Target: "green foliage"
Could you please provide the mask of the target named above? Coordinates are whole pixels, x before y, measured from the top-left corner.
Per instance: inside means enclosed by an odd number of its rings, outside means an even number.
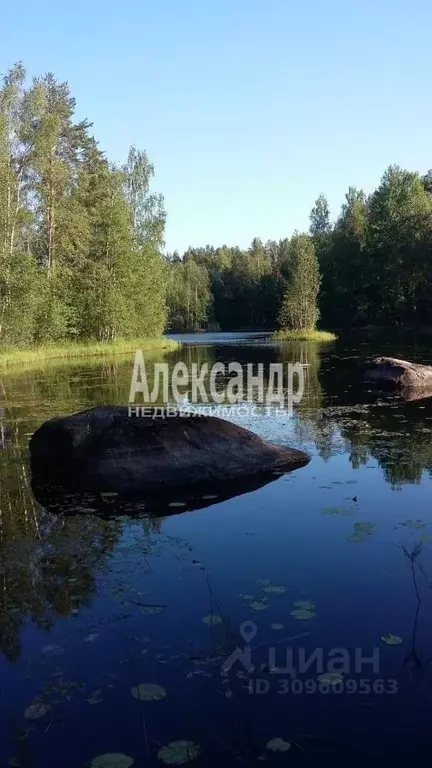
[[[157,336],[163,332],[166,321],[167,267],[162,253],[165,218],[163,198],[149,190],[154,170],[145,153],[131,148],[126,166],[121,169],[110,165],[90,133],[88,121],[75,122],[75,102],[66,83],[59,83],[51,73],[37,79],[26,89],[24,68],[19,63],[4,78],[0,93],[0,346],[20,346],[92,339],[101,342],[130,337]]]
[[[379,186],[368,199],[363,191],[350,186],[339,217],[332,225],[327,198],[320,194],[310,213],[310,233],[267,243],[255,237],[248,249],[230,246],[190,248],[182,255],[163,256],[166,215],[162,196],[151,191],[154,169],[146,153],[131,146],[125,165],[112,167],[91,134],[89,121],[75,119],[75,102],[66,83],[59,83],[51,72],[27,84],[23,64],[14,65],[0,83],[0,347],[90,341],[105,343],[116,339],[160,335],[167,325],[173,330],[277,328],[302,338],[314,331],[319,315],[326,327],[377,325],[432,325],[432,305],[429,288],[432,280],[432,171],[423,176],[394,166],[387,168]]]
[[[272,336],[272,341],[313,341],[324,342],[333,341],[337,339],[336,333],[326,331],[322,331],[315,329],[310,330],[282,330],[275,332]]]
[[[173,260],[169,263],[168,272],[168,279],[169,327],[178,331],[194,331],[204,328],[207,324],[212,302],[212,298],[208,271],[204,265],[197,264],[194,260],[190,259],[185,261]]]
[[[192,261],[206,269],[210,282],[211,296],[206,298],[207,315],[211,323],[223,329],[283,327],[279,338],[311,338],[319,316],[325,327],[336,328],[382,325],[430,326],[432,322],[430,287],[432,280],[432,170],[424,176],[393,166],[387,169],[377,190],[368,198],[362,190],[350,186],[338,219],[331,225],[328,202],[323,194],[318,197],[311,212],[310,236],[304,234],[264,243],[255,238],[248,250],[225,246],[219,247],[189,248],[183,256],[184,261]],[[170,301],[179,302],[172,292]]]
[[[289,255],[290,275],[288,286],[285,292],[281,309],[279,315],[279,322],[282,328],[294,331],[314,331],[319,315],[317,300],[320,284],[320,277],[318,263],[313,242],[309,236],[304,234],[295,234],[290,243]]]
[[[324,194],[320,194],[315,203],[310,215],[310,232],[313,237],[321,237],[329,234],[331,230],[330,221],[330,212],[327,199]]]
[[[33,348],[17,348],[0,350],[0,369],[3,376],[8,369],[14,372],[35,369],[41,367],[45,370],[51,367],[64,367],[68,364],[76,365],[76,359],[85,358],[87,363],[91,361],[96,365],[99,358],[115,359],[115,356],[134,355],[137,349],[142,349],[147,359],[152,356],[159,357],[163,354],[178,350],[179,344],[175,341],[164,337],[152,338],[147,337],[143,338],[133,338],[111,342],[84,342],[80,343],[74,342],[59,344],[49,344]]]

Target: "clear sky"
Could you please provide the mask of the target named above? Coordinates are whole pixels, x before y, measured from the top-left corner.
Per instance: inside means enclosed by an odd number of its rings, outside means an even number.
[[[32,76],[52,70],[59,79],[68,81],[77,102],[77,116],[91,119],[96,137],[110,159],[122,163],[132,142],[147,151],[156,168],[155,188],[165,195],[167,214],[166,248],[184,250],[188,245],[223,244],[247,246],[253,237],[278,239],[290,235],[295,228],[307,228],[310,208],[321,190],[327,194],[335,218],[350,183],[371,192],[390,162],[423,172],[432,166],[432,120],[430,35],[432,27],[432,2],[426,0],[184,0],[85,0],[23,0],[2,5],[0,17],[0,73],[21,59]]]

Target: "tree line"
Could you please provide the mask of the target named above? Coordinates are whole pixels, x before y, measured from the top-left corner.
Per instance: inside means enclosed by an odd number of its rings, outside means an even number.
[[[401,325],[432,324],[432,304],[429,294],[432,265],[432,171],[424,176],[393,165],[386,170],[378,188],[370,195],[350,186],[338,218],[332,223],[326,196],[320,195],[310,213],[310,231],[277,241],[254,239],[248,249],[224,245],[189,248],[184,254],[164,254],[165,211],[163,196],[152,193],[153,166],[145,152],[132,147],[123,166],[111,164],[99,147],[87,120],[75,120],[75,102],[66,83],[59,83],[52,73],[36,78],[27,86],[25,68],[18,63],[6,74],[0,88],[0,347],[86,340],[106,341],[135,336],[156,336],[166,330],[265,328],[314,328],[317,322],[328,329],[369,325]]]
[[[173,328],[193,330],[213,323],[225,330],[233,328],[303,328],[314,327],[319,317],[322,327],[341,329],[371,325],[392,326],[432,325],[432,171],[422,175],[391,165],[385,172],[377,189],[368,196],[362,190],[350,187],[336,222],[331,222],[328,201],[323,193],[318,197],[310,213],[309,233],[296,233],[289,239],[263,242],[256,238],[248,249],[224,246],[218,247],[190,248],[180,257],[177,252],[170,256],[172,278],[169,289],[169,321]]]

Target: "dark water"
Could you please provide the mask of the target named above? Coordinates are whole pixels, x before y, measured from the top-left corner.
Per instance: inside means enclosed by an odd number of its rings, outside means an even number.
[[[358,340],[322,346],[301,343],[273,346],[264,335],[213,334],[183,338],[184,348],[166,359],[170,362],[304,362],[309,365],[306,392],[293,417],[246,416],[238,421],[267,438],[306,449],[313,457],[309,465],[253,491],[223,501],[203,499],[202,509],[157,517],[138,504],[133,518],[123,514],[115,497],[102,497],[109,516],[103,518],[81,508],[72,516],[50,514],[37,503],[29,490],[28,437],[47,418],[106,403],[128,404],[132,361],[75,363],[7,374],[0,383],[0,764],[43,768],[89,766],[100,754],[119,753],[129,756],[136,766],[163,765],[161,757],[183,765],[194,751],[157,752],[171,742],[187,740],[200,749],[191,766],[270,765],[306,766],[429,765],[432,742],[429,723],[432,699],[432,568],[431,447],[432,398],[409,402],[368,392],[360,383],[366,360],[381,352],[432,363],[430,346],[408,340]],[[336,654],[343,682],[321,687],[317,678]],[[130,691],[141,684],[139,697],[160,696],[151,701],[136,699]],[[286,751],[275,752],[265,746],[275,738]],[[381,639],[388,634],[401,639],[391,646]],[[108,763],[116,767],[132,764],[126,760]],[[241,659],[229,656],[237,647]]]

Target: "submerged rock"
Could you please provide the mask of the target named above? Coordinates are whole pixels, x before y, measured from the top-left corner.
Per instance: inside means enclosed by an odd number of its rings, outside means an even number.
[[[212,416],[202,416],[158,418],[129,416],[127,406],[102,406],[70,416],[52,419],[44,423],[32,436],[30,443],[32,478],[33,485],[39,488],[47,483],[91,491],[129,493],[143,492],[165,494],[170,489],[194,486],[208,486],[230,481],[236,481],[277,471],[286,472],[303,466],[309,462],[309,456],[302,451],[269,443],[251,432],[230,422]]]
[[[375,359],[373,367],[366,371],[365,376],[365,382],[371,383],[398,390],[422,390],[426,393],[430,389],[432,394],[432,366],[417,364],[389,357],[380,357]]]

